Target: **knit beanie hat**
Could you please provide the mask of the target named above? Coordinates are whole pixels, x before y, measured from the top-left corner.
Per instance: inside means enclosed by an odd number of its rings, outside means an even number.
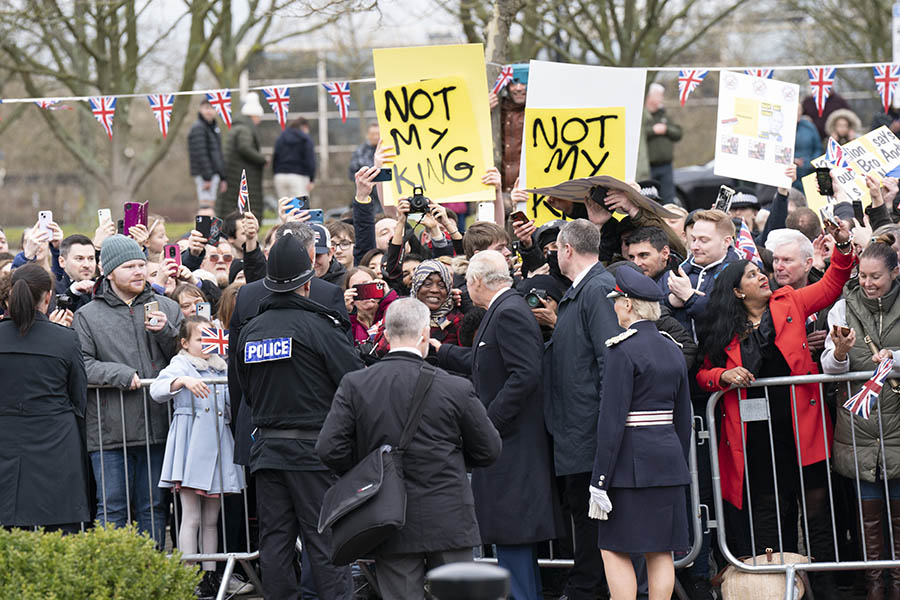
[[[100,256],[101,268],[104,275],[108,276],[117,268],[124,263],[133,260],[142,260],[146,261],[146,257],[137,242],[131,238],[120,234],[116,234],[105,239],[102,244]]]

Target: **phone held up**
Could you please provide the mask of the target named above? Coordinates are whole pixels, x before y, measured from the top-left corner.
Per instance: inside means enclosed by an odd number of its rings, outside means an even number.
[[[733,198],[735,194],[735,190],[727,186],[723,185],[720,188],[713,209],[727,213],[729,212]]]
[[[144,322],[152,326],[158,325],[158,320],[156,317],[152,317],[151,313],[159,311],[159,305],[158,301],[151,301],[144,304]]]
[[[207,302],[200,302],[196,304],[196,316],[210,320],[211,320],[211,304]]]
[[[53,216],[52,211],[47,210],[43,210],[38,212],[38,223],[37,227],[39,232],[45,233],[49,235],[51,234],[50,225],[53,221]]]
[[[510,214],[510,220],[514,223],[523,224],[528,222],[528,218],[524,211],[518,210]]]
[[[355,300],[382,299],[385,295],[385,285],[380,282],[375,282],[373,283],[357,284],[353,286],[357,293]]]
[[[180,247],[176,244],[169,244],[164,246],[163,251],[163,257],[173,260],[179,267],[182,265]]]
[[[833,197],[835,194],[830,174],[830,169],[827,167],[817,167],[815,170],[817,183],[820,195],[824,196]]]

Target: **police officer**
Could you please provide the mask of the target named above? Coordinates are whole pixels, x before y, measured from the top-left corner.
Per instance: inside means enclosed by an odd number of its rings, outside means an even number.
[[[308,253],[293,235],[285,235],[273,246],[268,260],[265,287],[274,293],[260,303],[259,313],[242,328],[237,345],[237,377],[245,401],[250,405],[255,439],[250,456],[250,468],[256,478],[260,557],[265,599],[270,600],[297,600],[299,587],[294,569],[295,541],[299,532],[305,552],[309,551],[312,574],[320,600],[349,600],[352,596],[352,581],[349,567],[336,567],[329,561],[330,541],[328,533],[317,534],[317,525],[322,499],[334,478],[315,453],[315,443],[343,374],[362,368],[362,363],[337,320],[323,307],[307,298],[314,270]]]
[[[691,420],[690,392],[685,362],[677,345],[658,331],[654,323],[660,316],[659,302],[664,297],[659,288],[649,277],[632,269],[616,270],[616,287],[607,297],[615,298],[614,307],[619,323],[626,331],[606,341],[608,351],[597,430],[597,447],[590,488],[590,518],[599,519],[598,545],[602,552],[607,581],[613,598],[635,597],[636,581],[629,554],[640,553],[646,557],[650,600],[671,597],[674,584],[674,567],[671,552],[689,549],[689,541],[685,487],[690,481],[687,460],[690,442]]]

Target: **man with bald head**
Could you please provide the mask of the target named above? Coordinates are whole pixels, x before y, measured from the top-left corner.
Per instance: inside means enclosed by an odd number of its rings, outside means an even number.
[[[538,325],[523,298],[513,288],[506,257],[496,250],[484,250],[472,256],[466,274],[467,287],[473,304],[487,310],[470,349],[431,341],[437,352],[439,365],[453,371],[470,374],[476,390],[503,442],[500,458],[491,466],[473,469],[472,482],[476,511],[483,544],[496,544],[499,564],[511,572],[512,597],[523,600],[538,600],[542,597],[540,576],[537,564],[536,543],[555,538],[559,521],[548,439],[544,425],[541,374],[543,339]]]

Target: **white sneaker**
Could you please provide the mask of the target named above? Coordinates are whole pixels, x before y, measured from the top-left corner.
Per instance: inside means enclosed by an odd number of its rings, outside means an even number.
[[[227,584],[226,590],[229,595],[236,594],[249,594],[254,592],[255,589],[251,582],[245,580],[240,576],[236,574],[232,574]]]

